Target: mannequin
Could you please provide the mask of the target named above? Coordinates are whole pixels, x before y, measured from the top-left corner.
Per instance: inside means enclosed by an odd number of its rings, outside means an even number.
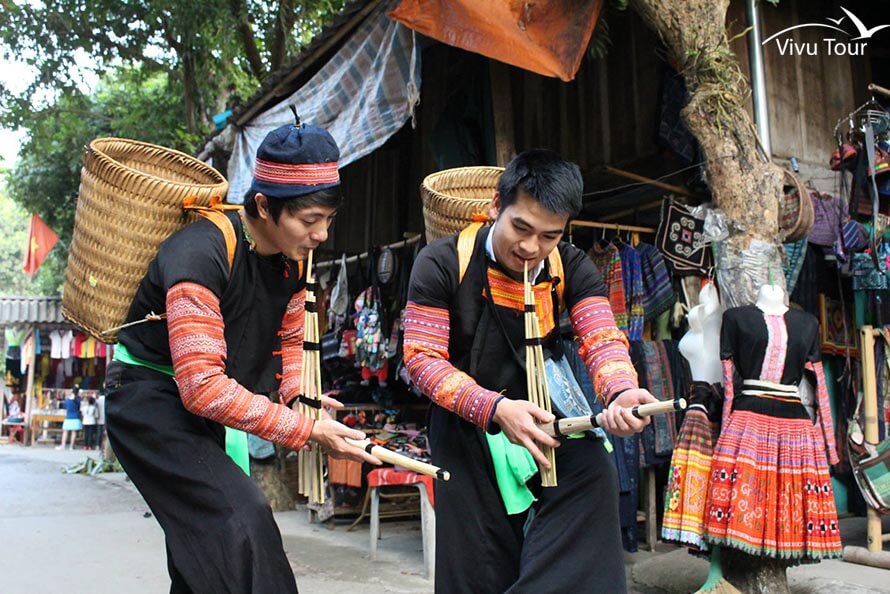
[[[680,339],[679,350],[689,363],[693,381],[689,397],[690,404],[678,436],[678,442],[673,455],[666,493],[662,535],[663,540],[689,546],[691,552],[704,552],[709,548],[702,538],[706,506],[707,488],[713,450],[719,432],[722,398],[718,385],[723,382],[723,368],[719,350],[722,308],[715,284],[709,283],[700,289],[699,303],[690,310],[688,315],[689,331]],[[708,579],[698,592],[716,592],[727,594],[739,592],[723,579],[719,546],[710,547],[710,565]]]
[[[722,310],[716,288],[713,283],[708,283],[701,290],[699,296],[699,304],[692,308],[688,314],[689,331],[681,338],[678,347],[681,353],[689,363],[693,380],[716,384],[722,383],[723,379],[722,363],[719,356],[719,345]]]
[[[783,288],[777,285],[765,284],[759,290],[756,303],[757,308],[767,315],[782,315],[789,309],[786,303],[787,297]]]
[[[752,555],[781,560],[789,564],[839,557],[842,552],[828,464],[838,463],[830,407],[822,369],[818,319],[807,313],[785,306],[785,292],[780,286],[764,285],[759,292],[756,305],[731,308],[723,314],[720,352],[724,368],[724,403],[721,432],[713,451],[704,527],[704,541],[710,545],[728,546]],[[813,424],[800,400],[799,384],[807,371],[817,378],[818,423]]]
[[[662,534],[664,540],[686,545],[695,550],[703,549],[702,533],[710,463],[716,436],[716,423],[720,418],[718,408],[721,397],[713,385],[722,381],[722,364],[719,358],[719,333],[721,313],[719,300],[714,284],[707,284],[700,292],[699,303],[688,312],[689,331],[680,339],[679,350],[689,363],[693,382],[690,388],[689,405],[680,430],[672,459],[666,494]]]

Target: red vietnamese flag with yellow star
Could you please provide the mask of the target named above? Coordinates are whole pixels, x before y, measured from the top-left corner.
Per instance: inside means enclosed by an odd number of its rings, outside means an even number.
[[[43,262],[46,257],[59,240],[55,232],[36,214],[31,214],[30,226],[23,264],[24,271],[29,277],[33,277]]]

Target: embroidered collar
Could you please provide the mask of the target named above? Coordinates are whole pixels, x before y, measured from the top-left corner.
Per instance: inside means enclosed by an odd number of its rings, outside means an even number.
[[[493,239],[494,231],[497,223],[495,220],[492,224],[485,242],[485,249],[488,256],[493,262],[498,263],[495,254],[493,247]],[[533,285],[544,268],[546,258],[538,263],[533,269],[529,271],[529,277]]]

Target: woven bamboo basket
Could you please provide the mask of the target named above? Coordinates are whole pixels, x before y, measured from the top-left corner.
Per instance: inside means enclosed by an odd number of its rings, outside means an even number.
[[[116,342],[117,331],[112,329],[123,323],[140,282],[163,240],[197,216],[182,209],[183,199],[194,195],[198,205],[208,205],[213,196],[225,197],[228,185],[223,176],[213,168],[184,153],[142,142],[116,138],[98,138],[84,148],[84,163],[76,208],[73,238],[70,246],[62,306],[64,317],[101,341],[109,343]]]
[[[495,192],[497,183],[504,169],[499,167],[474,166],[445,170],[428,175],[421,184],[421,191],[426,237],[427,243],[458,232],[471,223],[475,215],[487,215],[488,206]]]
[[[780,238],[785,242],[799,241],[807,237],[812,229],[815,219],[814,210],[810,193],[798,175],[790,171],[785,171],[786,178],[790,178],[794,189],[780,200],[779,211]]]

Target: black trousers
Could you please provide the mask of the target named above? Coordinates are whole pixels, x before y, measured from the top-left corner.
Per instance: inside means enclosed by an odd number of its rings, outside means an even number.
[[[285,554],[280,533],[267,500],[259,488],[226,454],[224,448],[224,429],[221,425],[190,413],[184,407],[172,378],[148,369],[114,363],[107,372],[106,424],[109,440],[124,469],[151,509],[165,533],[172,594],[295,594],[297,590],[294,575]]]
[[[430,423],[430,436],[433,462],[451,472],[451,481],[436,481],[436,592],[440,594],[536,594],[561,593],[620,594],[626,592],[626,581],[618,518],[618,493],[616,472],[603,443],[594,439],[564,439],[556,452],[558,487],[541,488],[538,474],[530,486],[538,499],[529,513],[507,515],[497,487],[487,443],[481,430],[439,407],[433,407]]]

